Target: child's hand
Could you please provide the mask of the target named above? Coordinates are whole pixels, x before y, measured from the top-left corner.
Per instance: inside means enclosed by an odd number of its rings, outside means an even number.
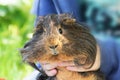
[[[55,69],[58,65],[57,66],[58,63],[51,64],[47,63],[43,62],[45,63],[41,63],[41,65],[43,69],[48,76],[53,76],[57,74],[57,70]]]
[[[100,50],[98,46],[97,47],[97,53],[94,65],[90,68],[88,69],[86,69],[81,66],[76,66],[73,61],[62,62],[57,65],[60,66],[66,66],[66,69],[73,71],[81,72],[94,71],[99,69],[100,67],[100,62],[101,64],[100,57],[101,59],[100,54]]]

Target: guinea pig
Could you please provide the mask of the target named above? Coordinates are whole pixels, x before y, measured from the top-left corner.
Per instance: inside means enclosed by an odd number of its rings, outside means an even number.
[[[39,17],[38,22],[37,20],[37,25],[35,28],[33,36],[25,45],[20,51],[23,59],[24,61],[33,63],[38,62],[43,62],[54,63],[64,61],[72,61],[74,62],[76,66],[81,66],[86,69],[88,69],[92,67],[94,63],[96,58],[97,44],[95,39],[91,33],[90,32],[88,28],[82,24],[77,22],[75,18],[74,18],[69,14],[60,14],[58,15],[54,14],[50,14],[50,15]],[[86,72],[75,72],[67,70],[65,67],[58,67],[56,68],[58,72],[56,76],[55,76],[53,80],[104,80],[104,76],[103,75],[99,70]]]

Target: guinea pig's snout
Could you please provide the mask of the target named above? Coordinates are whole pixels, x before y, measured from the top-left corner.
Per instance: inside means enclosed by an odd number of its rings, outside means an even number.
[[[51,49],[53,55],[57,55],[58,53],[59,52],[55,49],[59,46],[57,45],[52,45],[48,47]]]
[[[59,51],[60,46],[60,42],[58,37],[54,36],[49,36],[48,40],[47,38],[48,45],[47,46],[53,55],[57,55]]]

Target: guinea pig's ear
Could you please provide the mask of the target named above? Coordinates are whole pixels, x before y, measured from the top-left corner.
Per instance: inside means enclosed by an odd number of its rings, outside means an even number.
[[[37,26],[41,24],[42,22],[43,24],[44,18],[44,16],[39,16],[38,18],[37,16],[36,23],[36,27],[39,27]]]
[[[76,19],[73,18],[71,14],[68,14],[67,13],[59,15],[60,17],[61,22],[64,24],[68,25],[72,24],[76,22]]]
[[[73,17],[72,14],[66,13],[58,15],[62,18],[72,18]]]
[[[76,22],[76,19],[70,18],[65,18],[64,20],[63,18],[63,23],[67,25],[68,25],[72,24]]]
[[[43,33],[44,29],[43,31],[43,28],[44,16],[39,16],[36,21],[36,26],[34,30],[34,34],[33,35],[40,33]]]

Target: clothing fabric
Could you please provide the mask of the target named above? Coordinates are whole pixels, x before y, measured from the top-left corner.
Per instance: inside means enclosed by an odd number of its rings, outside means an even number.
[[[115,40],[115,39],[111,37],[107,37],[102,35],[103,36],[99,35],[94,35],[98,37],[96,37],[98,43],[100,47],[101,55],[101,68],[100,68],[103,73],[105,74],[106,80],[119,80],[120,72],[120,43]]]
[[[39,16],[44,16],[50,14],[55,14],[68,13],[74,16],[77,20],[77,21],[81,21],[79,8],[80,8],[80,4],[77,4],[80,2],[77,0],[35,0],[33,4],[33,6],[31,12],[36,15]]]

